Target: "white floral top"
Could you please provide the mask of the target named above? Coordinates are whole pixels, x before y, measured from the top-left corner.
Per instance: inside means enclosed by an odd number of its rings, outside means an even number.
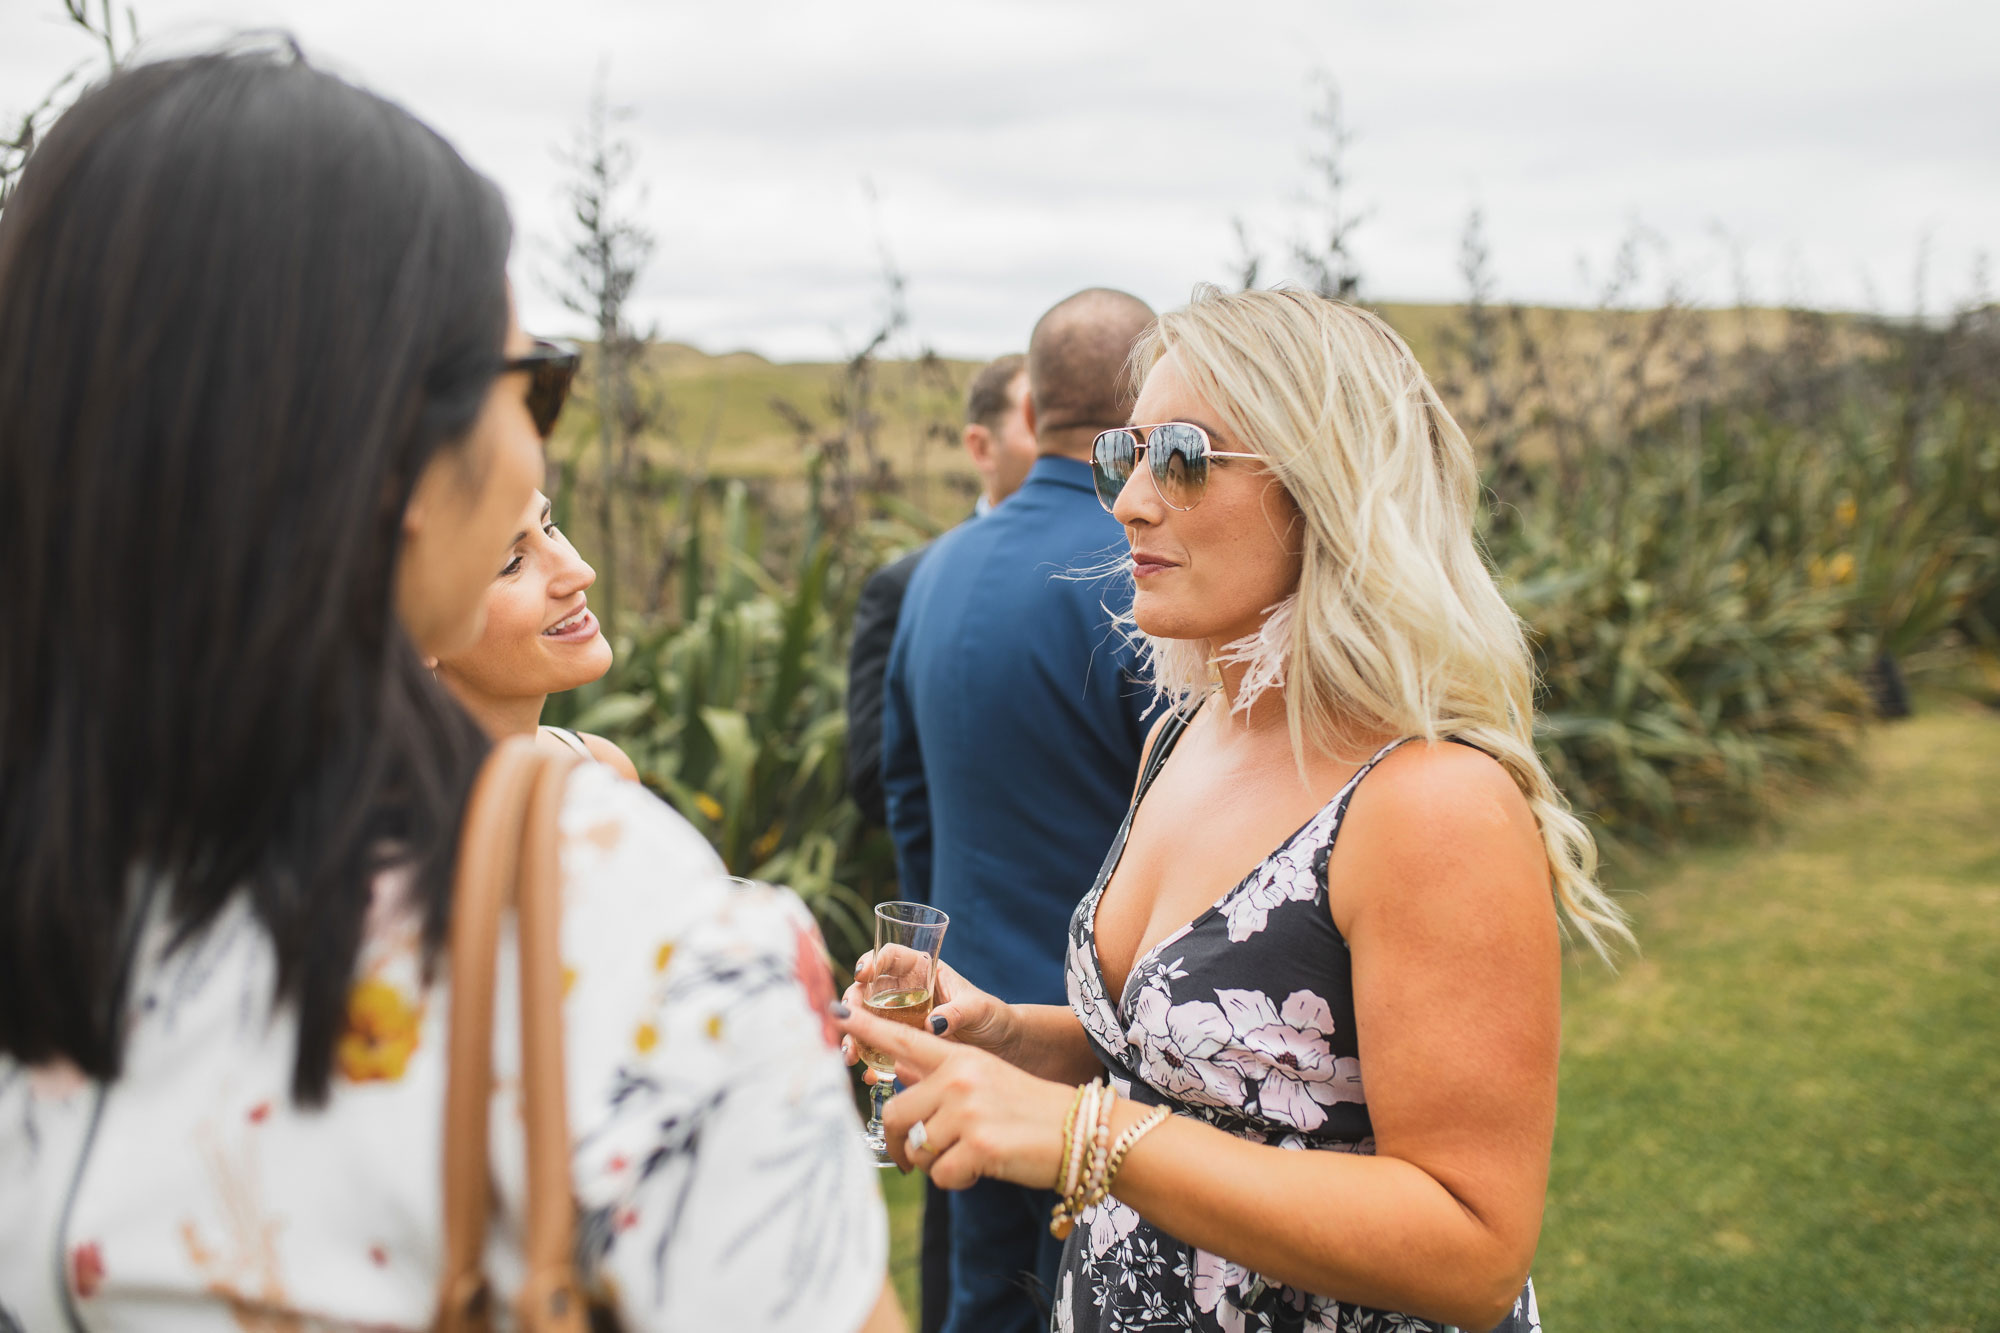
[[[1113,1085],[1141,1104],[1162,1104],[1257,1143],[1301,1151],[1375,1152],[1356,1034],[1351,964],[1345,940],[1333,923],[1325,881],[1331,850],[1353,790],[1398,741],[1377,753],[1317,814],[1201,915],[1136,960],[1119,997],[1107,994],[1093,935],[1097,905],[1119,861],[1132,822],[1129,812],[1095,884],[1072,915],[1065,971],[1069,1001]],[[1194,1333],[1448,1333],[1440,1325],[1404,1313],[1367,1308],[1283,1285],[1160,1230],[1115,1197],[1088,1211],[1067,1242],[1054,1301],[1053,1333],[1155,1330]],[[1176,718],[1163,729],[1133,801],[1135,811],[1186,726]],[[1532,1281],[1494,1333],[1541,1333]]]
[[[422,985],[418,917],[404,908],[401,882],[378,882],[328,1106],[304,1111],[289,1100],[294,1022],[271,1006],[274,952],[241,902],[185,946],[168,953],[166,924],[156,916],[139,942],[123,1077],[107,1088],[60,1067],[24,1068],[0,1056],[0,1330],[426,1329],[441,1268],[441,1154],[447,983]],[[886,1259],[885,1217],[825,1008],[833,987],[812,919],[792,894],[735,884],[697,832],[641,789],[587,764],[572,776],[563,819],[566,1063],[582,1266],[631,1329],[830,1332],[857,1329],[881,1292]],[[487,1267],[502,1295],[516,1287],[524,1156],[518,1105],[517,987],[508,937],[497,989],[492,1163],[499,1202]]]

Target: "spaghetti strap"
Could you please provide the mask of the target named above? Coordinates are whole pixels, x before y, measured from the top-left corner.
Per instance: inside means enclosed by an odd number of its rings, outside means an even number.
[[[1134,811],[1158,775],[1178,741],[1191,722],[1191,716],[1173,712],[1165,723],[1154,743],[1130,806]]]
[[[596,757],[577,733],[565,728],[543,725],[538,728],[542,734],[556,739],[575,751],[586,759],[594,761]]]

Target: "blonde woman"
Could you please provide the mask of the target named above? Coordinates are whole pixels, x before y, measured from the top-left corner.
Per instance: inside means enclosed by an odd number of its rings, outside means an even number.
[[[1599,949],[1628,932],[1593,878],[1594,848],[1535,757],[1528,644],[1475,546],[1476,471],[1470,447],[1402,340],[1372,314],[1298,291],[1203,292],[1161,320],[1135,355],[1145,377],[1130,429],[1100,435],[1094,455],[1100,496],[1124,525],[1131,547],[1135,623],[1170,713],[1153,732],[1130,815],[1070,926],[1066,1007],[1005,1006],[944,970],[930,1036],[852,1013],[850,1035],[895,1052],[906,1085],[885,1116],[896,1152],[950,1189],[989,1175],[1045,1187],[1075,1171],[1064,1128],[1083,1080],[1109,1077],[1113,1143],[1163,1105],[1173,1113],[1137,1143],[1069,1240],[1053,1309],[1055,1329],[1538,1329],[1529,1265],[1538,1239],[1556,1108],[1561,918]]]
[[[616,744],[602,737],[539,724],[548,696],[600,679],[612,665],[612,650],[588,604],[587,593],[597,575],[554,522],[551,501],[537,490],[528,504],[503,563],[488,587],[484,598],[485,626],[477,643],[433,663],[438,676],[490,735],[532,734],[604,764],[629,781],[639,777],[631,760]]]

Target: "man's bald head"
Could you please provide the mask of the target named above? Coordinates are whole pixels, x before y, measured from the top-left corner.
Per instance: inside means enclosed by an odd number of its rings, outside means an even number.
[[[1035,434],[1042,454],[1086,459],[1096,433],[1126,424],[1139,387],[1127,375],[1127,360],[1136,341],[1153,322],[1154,312],[1142,300],[1121,291],[1093,287],[1063,299],[1041,317],[1030,336],[1027,365]]]

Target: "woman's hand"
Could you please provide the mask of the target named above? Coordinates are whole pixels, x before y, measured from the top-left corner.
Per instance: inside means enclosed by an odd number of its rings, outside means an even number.
[[[855,1006],[841,1024],[851,1038],[895,1057],[895,1075],[907,1090],[890,1099],[882,1112],[889,1152],[900,1167],[923,1169],[941,1187],[962,1190],[982,1178],[996,1178],[1038,1189],[1051,1188],[1059,1173],[1064,1125],[1076,1088],[1035,1078],[993,1054],[877,1018]],[[912,1153],[907,1138],[919,1121],[925,1125],[925,1144]],[[991,1005],[999,1003],[981,992],[974,992]]]
[[[938,962],[935,979],[935,1003],[929,1018],[930,1033],[1009,1058],[1016,1038],[1008,1004],[971,984],[946,963]],[[858,958],[854,972],[855,980],[842,998],[851,1011],[864,1012],[864,1001],[877,970],[873,951]],[[844,1037],[842,1043],[843,1058],[851,1065],[859,1058],[853,1037]],[[872,1071],[864,1071],[864,1082],[872,1084],[878,1080]]]

